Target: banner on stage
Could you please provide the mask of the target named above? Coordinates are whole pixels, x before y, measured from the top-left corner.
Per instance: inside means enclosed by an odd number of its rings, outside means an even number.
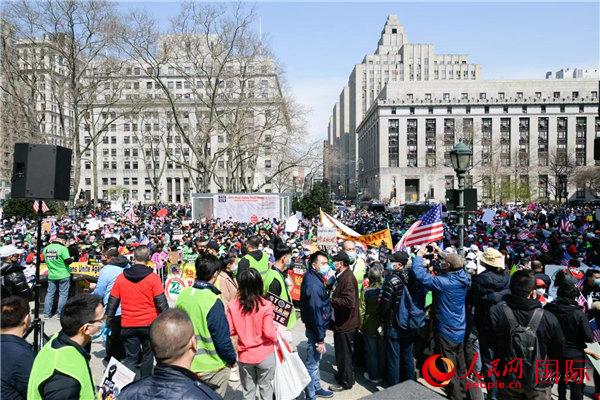
[[[267,218],[267,219],[280,218],[280,199],[278,195],[266,195],[258,194],[254,195],[236,194],[215,194],[213,197],[213,217],[225,220],[230,218],[235,221],[244,222],[252,222]]]

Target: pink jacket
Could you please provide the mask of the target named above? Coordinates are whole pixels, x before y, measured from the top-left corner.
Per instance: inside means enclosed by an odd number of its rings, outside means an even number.
[[[243,314],[241,306],[237,298],[228,304],[226,311],[227,318],[231,331],[231,336],[238,336],[238,357],[240,362],[250,364],[258,364],[263,361],[274,352],[274,345],[277,341],[276,332],[273,319],[273,308],[272,303],[262,298],[258,311],[247,314]]]

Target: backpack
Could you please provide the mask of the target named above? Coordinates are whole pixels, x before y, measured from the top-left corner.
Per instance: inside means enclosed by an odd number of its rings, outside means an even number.
[[[396,311],[396,320],[400,328],[404,330],[415,330],[424,326],[425,322],[425,311],[414,303],[412,296],[408,288],[407,282],[404,279],[400,274],[400,279],[403,285],[403,289],[398,307]]]
[[[522,359],[522,377],[521,381],[524,388],[529,389],[533,389],[538,386],[536,369],[537,365],[536,360],[540,359],[539,343],[536,333],[543,316],[543,310],[540,308],[535,309],[534,313],[529,322],[526,326],[520,325],[517,321],[513,312],[506,303],[503,303],[502,309],[508,321],[509,325],[508,359],[505,361],[510,361],[516,359]]]

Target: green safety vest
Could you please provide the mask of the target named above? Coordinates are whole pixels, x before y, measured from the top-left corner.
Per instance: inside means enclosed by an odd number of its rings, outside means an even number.
[[[79,399],[96,399],[96,394],[87,359],[73,346],[64,346],[58,349],[52,348],[52,343],[59,334],[55,334],[46,345],[45,344],[35,358],[32,368],[28,384],[27,398],[30,400],[41,400],[42,396],[39,390],[40,385],[49,379],[56,371],[68,376],[78,381],[80,385]]]
[[[249,254],[247,254],[241,258],[248,260],[250,268],[257,270],[261,275],[264,280],[265,275],[269,270],[269,256],[263,252],[262,254],[262,258],[258,261],[253,257]]]
[[[357,259],[354,264],[353,269],[352,271],[357,281],[358,287],[358,289],[360,292],[363,288],[366,269],[365,262],[361,259]]]
[[[208,327],[207,320],[208,313],[219,298],[219,296],[209,289],[198,289],[191,287],[186,287],[178,297],[176,303],[176,308],[180,309],[186,312],[192,321],[197,342],[197,352],[192,362],[191,369],[194,372],[211,372],[219,370],[225,367],[226,363],[218,356]]]
[[[264,293],[269,292],[269,287],[274,280],[278,281],[282,289],[281,293],[273,293],[284,300],[292,303],[288,288],[280,272],[273,269],[269,269],[266,274],[264,281]],[[287,328],[292,329],[296,325],[297,319],[295,309],[292,309],[292,312],[288,321]]]

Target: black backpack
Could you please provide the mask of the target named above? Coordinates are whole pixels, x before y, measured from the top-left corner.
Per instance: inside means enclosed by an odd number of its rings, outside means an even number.
[[[536,382],[536,369],[537,365],[536,361],[540,359],[539,343],[536,333],[543,316],[543,310],[540,308],[536,308],[532,317],[528,324],[524,326],[518,323],[512,310],[511,310],[505,302],[502,307],[509,324],[508,352],[506,361],[518,359],[522,359],[522,377],[521,382],[524,389],[533,389],[537,387],[539,382]]]

